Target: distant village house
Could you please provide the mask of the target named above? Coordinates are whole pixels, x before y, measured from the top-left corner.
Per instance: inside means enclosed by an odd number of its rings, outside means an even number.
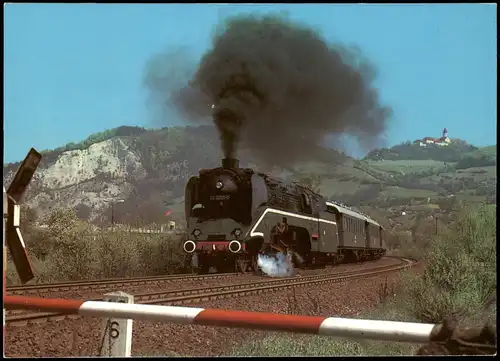
[[[450,138],[448,136],[448,132],[446,128],[444,128],[442,133],[442,137],[438,138],[430,137],[426,137],[422,139],[415,140],[412,144],[417,144],[422,147],[426,147],[427,145],[448,146],[451,142]]]

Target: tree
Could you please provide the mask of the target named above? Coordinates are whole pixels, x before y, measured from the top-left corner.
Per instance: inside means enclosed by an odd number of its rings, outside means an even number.
[[[92,210],[88,205],[81,203],[75,207],[75,212],[77,217],[82,220],[87,220],[90,218]]]

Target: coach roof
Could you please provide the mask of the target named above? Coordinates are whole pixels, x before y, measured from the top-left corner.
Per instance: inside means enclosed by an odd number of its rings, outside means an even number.
[[[365,216],[359,213],[331,202],[326,202],[326,205],[329,206],[333,207],[340,213],[345,214],[352,217],[366,221],[369,220]]]
[[[333,207],[340,213],[345,214],[352,217],[363,220],[380,228],[380,224],[368,217],[364,215],[349,209],[345,207],[343,207],[337,204],[330,202],[327,201],[325,205]]]

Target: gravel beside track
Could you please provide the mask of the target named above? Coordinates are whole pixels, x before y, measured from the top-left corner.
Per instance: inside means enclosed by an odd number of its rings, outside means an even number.
[[[294,314],[352,316],[372,306],[377,300],[381,283],[387,278],[389,285],[393,282],[398,272],[391,272],[363,279],[344,281],[339,283],[280,290],[256,295],[191,303],[191,307],[205,307]],[[197,356],[225,354],[237,344],[253,337],[262,337],[267,332],[213,327],[178,325],[138,321],[134,325],[132,349],[133,355],[167,355],[177,354]],[[98,354],[99,337],[101,320],[96,318],[81,318],[76,319],[68,318],[55,322],[46,322],[38,324],[32,324],[28,327],[18,327],[7,324],[5,337],[6,355],[10,357],[65,356],[89,356]],[[387,258],[380,261],[356,265],[342,265],[332,269],[332,273],[372,268],[401,262],[396,259]],[[205,282],[197,287],[206,286]]]
[[[269,277],[263,277],[255,276],[250,273],[242,274],[223,274],[199,276],[187,276],[136,278],[132,279],[114,280],[107,283],[104,280],[93,283],[81,282],[54,284],[44,284],[34,285],[36,288],[13,287],[7,288],[7,295],[39,296],[40,297],[69,299],[80,298],[90,299],[102,297],[105,293],[112,292],[119,290],[128,293],[152,292],[160,290],[175,290],[199,287],[206,287],[216,285],[225,285],[249,282],[260,280],[269,279]],[[351,270],[364,269],[372,267],[375,263],[380,266],[392,264],[399,262],[399,260],[392,258],[384,258],[378,261],[367,262],[358,264],[344,264],[338,265],[332,268],[300,271],[300,275],[312,275],[327,272],[339,272]]]
[[[196,282],[193,277],[188,277],[186,281],[180,280],[165,286],[163,279],[159,285],[153,282],[141,286],[134,282],[129,286],[124,279],[120,290],[136,296],[135,302],[145,301],[152,304],[154,300],[171,297],[181,297],[185,295],[193,294],[192,290],[199,290],[198,293],[204,288],[225,287],[232,287],[238,285],[246,285],[250,283],[265,282],[269,282],[273,283],[282,279],[263,276],[255,276],[249,273],[247,274],[236,274],[229,277],[211,277],[201,276]],[[346,272],[356,272],[375,267],[382,267],[400,263],[400,259],[390,258],[386,258],[382,260],[366,263],[341,265],[337,267],[324,269],[305,270],[300,272],[301,276],[306,277],[321,275],[325,275],[340,274]],[[97,289],[89,289],[86,285],[83,290],[77,291],[75,282],[70,290],[65,292],[56,287],[57,290],[49,293],[50,285],[43,286],[44,292],[40,296],[47,298],[79,299],[94,300],[101,300],[104,293],[115,290],[111,288],[109,291],[99,292],[103,285],[102,283]],[[22,317],[26,315],[49,315],[49,313],[39,312],[27,310],[6,310],[6,322],[9,323],[15,318]],[[23,325],[23,322],[16,322],[16,324]],[[112,287],[117,283],[112,281]],[[34,292],[28,292],[29,296]],[[177,304],[181,304],[186,302],[178,302]],[[57,314],[53,313],[51,314],[57,317]],[[59,317],[53,320],[59,320]]]

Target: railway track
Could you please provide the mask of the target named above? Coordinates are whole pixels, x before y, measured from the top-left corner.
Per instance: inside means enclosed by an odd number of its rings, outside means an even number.
[[[136,286],[161,283],[166,283],[174,281],[193,280],[220,279],[243,275],[240,273],[223,273],[219,274],[197,275],[188,274],[159,276],[110,279],[70,282],[59,282],[55,283],[39,284],[16,286],[7,287],[6,292],[10,295],[17,295],[36,294],[63,291],[82,290],[95,290],[104,289],[121,286]]]
[[[383,273],[397,271],[412,266],[416,260],[405,258],[400,258],[401,262],[393,265],[381,266],[363,270],[347,271],[334,274],[323,274],[300,277],[290,277],[278,279],[272,278],[260,281],[239,284],[186,289],[171,291],[162,291],[134,294],[134,302],[138,304],[155,304],[176,305],[187,304],[193,302],[255,294],[271,291],[278,289],[309,286],[315,284],[337,283],[342,281],[373,276]],[[19,326],[25,326],[32,322],[39,323],[49,321],[58,321],[67,317],[72,318],[77,318],[82,317],[77,315],[67,315],[63,313],[43,312],[27,312],[23,310],[23,314],[6,315],[5,320],[7,324]],[[92,299],[98,301],[103,299]]]

